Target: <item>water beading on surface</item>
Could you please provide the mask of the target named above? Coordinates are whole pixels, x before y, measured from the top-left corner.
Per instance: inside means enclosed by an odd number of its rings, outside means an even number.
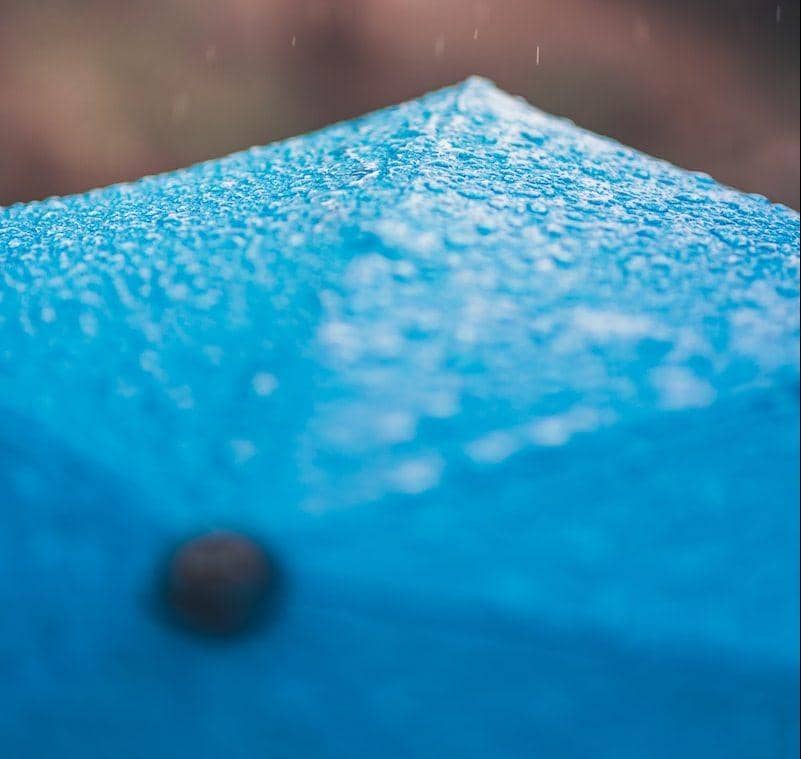
[[[419,755],[570,756],[710,756],[723,745],[734,758],[762,745],[783,752],[797,746],[799,215],[597,137],[475,80],[321,132],[167,174],[80,195],[0,209],[0,499],[3,606],[17,609],[2,631],[0,663],[14,695],[1,697],[0,736],[19,737],[27,719],[48,720],[63,752],[80,745],[80,701],[98,723],[86,740],[110,750],[123,734],[135,757],[148,755],[134,716],[167,748],[181,744],[159,717],[166,709],[177,726],[204,714],[190,742],[198,757],[241,736],[239,755],[298,756],[311,745],[315,756]],[[276,640],[246,643],[212,665],[208,650],[185,649],[138,604],[149,567],[173,538],[203,527],[241,526],[278,547],[295,588]],[[119,704],[129,704],[130,720],[106,705],[110,665]],[[310,631],[338,629],[325,655]],[[153,694],[166,676],[178,700]],[[175,703],[197,688],[192,714]],[[60,690],[67,670],[75,690]]]

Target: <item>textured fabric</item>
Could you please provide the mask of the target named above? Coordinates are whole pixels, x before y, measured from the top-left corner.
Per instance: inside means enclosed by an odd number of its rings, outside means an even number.
[[[80,195],[0,209],[0,750],[19,759],[38,757],[272,757],[790,757],[798,752],[799,216],[588,133],[475,80],[321,132],[167,174]],[[217,526],[237,528],[272,545],[288,581],[283,607],[270,626],[226,642],[194,638],[166,624],[153,596],[162,559],[178,539]]]

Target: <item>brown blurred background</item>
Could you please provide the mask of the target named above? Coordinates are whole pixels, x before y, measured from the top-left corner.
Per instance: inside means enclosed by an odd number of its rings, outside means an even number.
[[[0,204],[73,192],[174,168],[306,131],[400,101],[479,72],[544,109],[688,168],[705,171],[725,182],[799,208],[799,2],[765,0],[293,0],[0,0]]]

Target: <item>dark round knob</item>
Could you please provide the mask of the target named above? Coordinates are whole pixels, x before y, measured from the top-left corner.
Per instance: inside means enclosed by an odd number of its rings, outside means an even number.
[[[278,566],[261,545],[246,536],[234,532],[216,531],[192,539],[178,547],[169,560],[166,579],[166,600],[176,621],[199,632],[215,635],[230,635],[243,631],[253,625],[276,600],[278,593]]]

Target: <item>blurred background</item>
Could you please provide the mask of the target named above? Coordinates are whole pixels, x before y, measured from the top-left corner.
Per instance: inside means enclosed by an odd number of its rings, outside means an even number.
[[[409,98],[478,72],[545,110],[690,169],[705,171],[724,182],[799,208],[799,2],[763,0],[316,0],[0,0],[0,205],[78,191],[167,170],[304,132]]]

